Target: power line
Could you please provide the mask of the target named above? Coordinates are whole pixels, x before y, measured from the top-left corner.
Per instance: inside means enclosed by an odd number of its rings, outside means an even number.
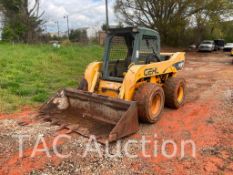
[[[80,13],[91,9],[100,5],[103,5],[102,2],[103,4],[103,1],[105,1],[106,15],[106,25],[108,29],[109,25],[109,3],[113,2],[113,0],[104,0],[102,1],[101,2],[101,3],[96,3],[96,4],[83,9],[71,12],[72,14],[70,16],[74,15],[76,13]],[[70,34],[70,26],[69,21],[69,17],[68,15],[63,17],[66,18],[68,37]],[[52,20],[50,21],[46,21],[49,22],[53,22]],[[58,22],[57,20],[56,23]]]
[[[60,32],[59,21],[56,21],[58,33],[58,37],[60,37]]]
[[[71,12],[74,13],[78,13],[86,11],[98,6],[102,4],[103,3],[96,3],[96,4],[83,9],[77,11]]]
[[[63,17],[67,20],[67,27],[68,39],[69,39],[70,34],[69,21],[69,16],[68,15]]]

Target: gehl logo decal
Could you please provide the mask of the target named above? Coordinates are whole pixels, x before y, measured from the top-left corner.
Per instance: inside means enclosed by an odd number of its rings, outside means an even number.
[[[157,68],[148,68],[150,69],[145,69],[144,74],[146,76],[152,76],[157,74],[158,72],[157,73]]]

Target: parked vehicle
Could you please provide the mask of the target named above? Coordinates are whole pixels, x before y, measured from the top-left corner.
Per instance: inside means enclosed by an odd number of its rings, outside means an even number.
[[[222,39],[216,39],[218,40],[214,40],[215,46],[215,50],[223,50],[225,45],[225,41]]]
[[[233,43],[227,43],[224,47],[224,51],[227,52],[231,52],[233,48]]]
[[[215,44],[213,40],[204,40],[199,46],[199,51],[207,51],[211,52],[215,50]]]

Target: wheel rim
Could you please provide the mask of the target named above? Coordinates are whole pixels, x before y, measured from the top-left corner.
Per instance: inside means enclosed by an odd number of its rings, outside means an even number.
[[[177,97],[177,101],[180,103],[184,102],[183,101],[184,95],[184,90],[183,86],[180,86],[178,89]]]
[[[158,94],[153,97],[151,108],[152,114],[152,115],[156,117],[156,115],[160,112],[161,106],[161,96]]]

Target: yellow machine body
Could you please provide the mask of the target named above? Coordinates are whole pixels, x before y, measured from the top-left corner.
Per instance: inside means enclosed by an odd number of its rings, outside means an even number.
[[[163,85],[161,77],[166,79],[170,77],[175,77],[179,70],[175,67],[176,63],[184,63],[185,59],[185,52],[178,52],[176,53],[162,53],[161,55],[169,56],[171,58],[166,61],[144,65],[131,65],[128,70],[125,74],[124,80],[122,83],[110,81],[108,81],[101,79],[102,62],[95,62],[90,64],[87,68],[85,72],[84,77],[88,83],[88,91],[94,93],[101,95],[117,98],[128,101],[132,101],[135,91],[142,83],[147,82]]]

